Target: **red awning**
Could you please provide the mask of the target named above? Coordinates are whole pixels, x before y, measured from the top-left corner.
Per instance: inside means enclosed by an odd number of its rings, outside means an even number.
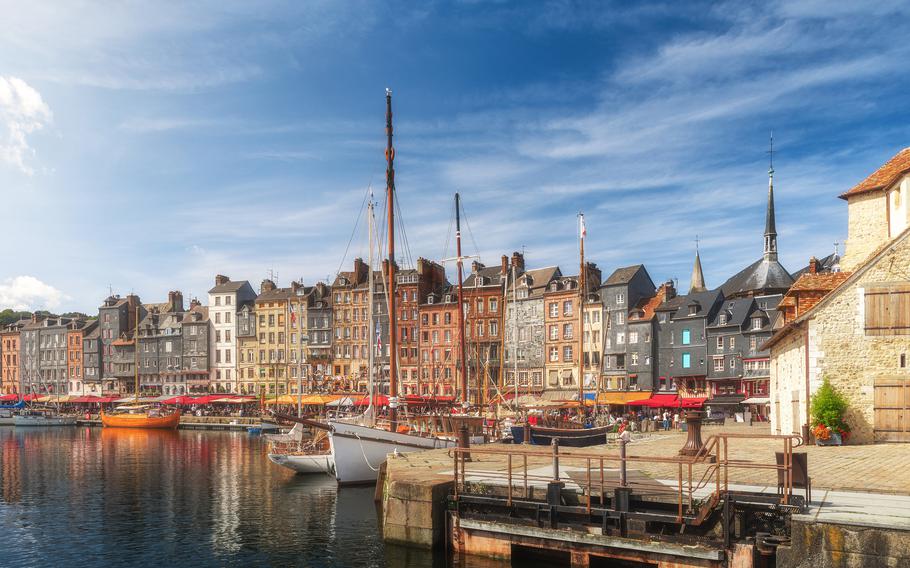
[[[652,394],[652,396],[646,399],[642,399],[628,402],[626,406],[643,406],[651,408],[664,408],[679,407],[679,400],[676,394],[659,393],[661,394]]]
[[[29,402],[37,399],[44,395],[37,394],[35,393],[31,393],[33,394],[28,394],[22,397],[22,400]]]
[[[684,398],[680,399],[681,403],[681,407],[685,409],[692,408],[701,408],[704,404],[707,398],[697,397],[691,398]]]
[[[373,406],[388,406],[388,397],[384,395],[374,395]],[[370,396],[365,396],[355,402],[353,406],[369,406],[370,402]]]
[[[0,396],[0,401],[5,402],[11,401],[15,401],[19,399],[19,395],[17,394],[8,394]]]
[[[175,396],[177,397],[170,398],[163,401],[163,404],[174,405],[186,405],[194,403],[198,401],[192,397],[186,396]]]
[[[70,403],[95,403],[100,402],[101,398],[94,396],[83,396],[81,397],[76,397],[71,399],[66,402]]]

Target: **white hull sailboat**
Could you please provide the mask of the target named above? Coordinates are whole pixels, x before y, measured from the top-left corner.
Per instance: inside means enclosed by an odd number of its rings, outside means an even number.
[[[343,421],[331,421],[332,430],[330,436],[333,457],[335,464],[335,476],[339,485],[348,485],[372,483],[376,482],[380,465],[386,461],[388,455],[396,453],[401,454],[439,448],[455,446],[455,441],[434,437],[427,437],[404,433],[392,432],[374,427]]]
[[[76,425],[76,416],[68,416],[49,413],[30,412],[16,415],[13,418],[13,424],[17,427],[35,427],[58,426],[69,426]]]
[[[268,456],[269,460],[278,465],[292,470],[298,473],[309,474],[314,473],[329,474],[333,474],[335,470],[333,456],[330,454],[291,454],[269,453]]]

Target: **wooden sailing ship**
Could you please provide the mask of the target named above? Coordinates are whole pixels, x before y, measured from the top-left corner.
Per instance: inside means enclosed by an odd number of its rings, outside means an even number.
[[[138,305],[135,314],[136,324],[135,322],[134,338],[135,400],[133,404],[119,407],[112,413],[107,413],[102,408],[100,415],[103,427],[112,428],[170,429],[176,429],[179,424],[181,413],[178,408],[170,412],[160,408],[155,408],[139,404],[139,319],[140,311]]]

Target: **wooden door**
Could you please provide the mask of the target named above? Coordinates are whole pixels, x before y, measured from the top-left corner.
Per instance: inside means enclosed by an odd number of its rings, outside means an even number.
[[[899,378],[891,379],[876,379],[874,386],[874,441],[879,442],[910,442],[910,379]]]

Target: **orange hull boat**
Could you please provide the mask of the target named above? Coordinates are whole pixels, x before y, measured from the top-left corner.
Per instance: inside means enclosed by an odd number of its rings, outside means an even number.
[[[162,429],[176,429],[179,423],[181,413],[179,410],[169,415],[152,417],[144,413],[136,414],[105,414],[102,410],[101,415],[102,427],[127,428]]]

